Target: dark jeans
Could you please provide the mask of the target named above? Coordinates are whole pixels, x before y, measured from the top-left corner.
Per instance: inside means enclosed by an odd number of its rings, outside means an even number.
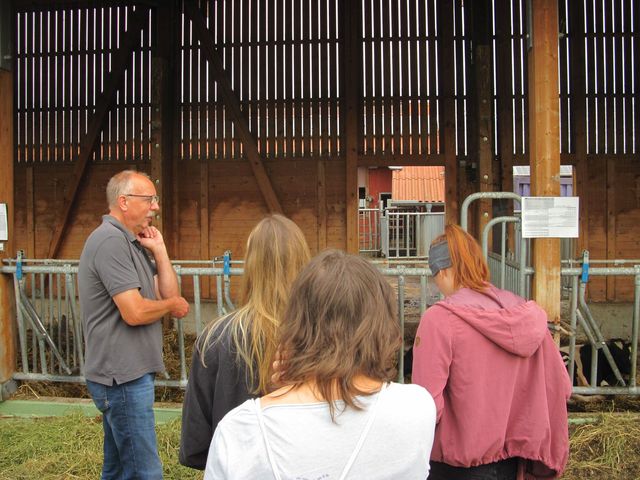
[[[146,374],[138,379],[118,385],[107,386],[87,380],[87,386],[96,406],[103,413],[104,443],[104,460],[101,480],[157,480],[162,479],[162,467],[158,454],[153,407],[154,397],[154,374]]]
[[[516,480],[518,468],[518,458],[511,458],[500,461],[468,468],[462,467],[454,467],[444,463],[430,461],[431,468],[428,480]]]

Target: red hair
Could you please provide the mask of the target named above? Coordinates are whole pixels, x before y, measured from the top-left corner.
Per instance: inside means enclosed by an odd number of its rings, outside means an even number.
[[[447,240],[452,267],[454,275],[454,286],[457,288],[464,287],[481,292],[487,288],[489,281],[489,270],[480,246],[474,238],[457,225],[453,224],[447,224],[445,228],[444,234],[435,239],[431,245]]]

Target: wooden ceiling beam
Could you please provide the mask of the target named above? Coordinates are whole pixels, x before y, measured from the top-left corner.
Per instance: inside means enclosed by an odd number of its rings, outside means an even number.
[[[243,146],[259,188],[270,211],[276,213],[282,213],[282,209],[265,168],[257,146],[256,140],[249,128],[248,119],[242,110],[237,96],[232,88],[223,65],[215,48],[214,40],[206,24],[200,9],[190,1],[185,1],[184,6],[185,13],[192,22],[194,30],[207,60],[211,63],[213,71],[213,79],[217,83],[219,92],[224,102],[227,111],[230,115]]]
[[[95,109],[87,128],[87,132],[81,140],[78,151],[78,155],[74,163],[74,168],[71,180],[65,191],[62,208],[55,223],[55,227],[50,244],[48,258],[55,258],[60,248],[63,236],[66,230],[71,212],[78,196],[79,188],[86,171],[90,156],[93,151],[103,125],[103,121],[116,96],[117,89],[121,84],[124,73],[132,57],[133,50],[137,44],[144,21],[143,20],[148,13],[148,9],[138,8],[131,17],[132,21],[127,32],[120,32],[122,41],[119,49],[115,55],[112,63],[113,67],[106,80],[104,89],[96,103]]]

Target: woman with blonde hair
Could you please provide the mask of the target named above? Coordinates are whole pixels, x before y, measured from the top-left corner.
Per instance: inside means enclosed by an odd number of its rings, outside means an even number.
[[[495,287],[489,281],[489,271],[480,247],[473,237],[456,225],[446,225],[444,234],[433,241],[429,252],[429,264],[436,284],[445,298],[427,310],[421,320],[414,343],[412,381],[427,388],[435,400],[438,420],[431,460],[431,480],[477,479],[482,480],[514,480],[518,478],[554,478],[561,475],[568,459],[568,431],[566,401],[571,393],[571,386],[563,361],[547,327],[547,314],[536,303]]]
[[[242,306],[235,311],[210,323],[199,336],[196,341],[182,413],[182,426],[179,459],[183,465],[199,469],[204,469],[210,443],[218,423],[227,412],[248,399],[268,392],[272,364],[277,346],[276,332],[289,297],[290,287],[298,273],[310,258],[309,248],[302,232],[294,222],[277,213],[267,217],[258,223],[249,236],[245,256],[242,289]]]
[[[302,271],[293,285],[289,304],[280,326],[279,341],[283,354],[279,371],[283,387],[258,399],[249,400],[227,414],[216,429],[207,460],[205,479],[301,479],[348,478],[425,480],[429,470],[429,457],[435,424],[435,406],[427,390],[415,385],[402,385],[390,382],[396,375],[395,360],[402,343],[396,315],[396,301],[391,287],[381,274],[364,259],[335,250],[329,250],[314,258]]]

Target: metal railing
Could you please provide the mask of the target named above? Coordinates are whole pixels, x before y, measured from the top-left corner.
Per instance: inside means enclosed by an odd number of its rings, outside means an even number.
[[[17,324],[17,344],[18,368],[13,377],[17,380],[83,383],[84,347],[80,307],[77,298],[77,282],[78,260],[33,260],[11,259],[0,270],[2,274],[12,275],[14,280]],[[190,300],[192,313],[184,319],[172,319],[176,336],[179,372],[156,379],[157,386],[186,387],[188,369],[185,345],[187,321],[196,334],[200,333],[207,322],[234,309],[230,294],[232,278],[242,276],[243,270],[232,265],[239,265],[243,262],[217,261],[210,262],[190,261],[172,261],[180,286],[189,281],[193,287],[193,296]],[[399,299],[398,308],[398,318],[403,330],[407,316],[407,305],[412,303],[414,310],[414,321],[418,321],[422,312],[439,298],[437,291],[429,285],[430,270],[426,268],[408,268],[401,266],[388,266],[377,264],[378,269],[386,276],[394,277]],[[201,282],[207,278],[211,281],[215,280],[215,313],[204,319]],[[419,285],[418,297],[406,295],[407,279],[413,285]],[[403,370],[403,356],[399,355],[399,376]],[[221,267],[194,266],[200,264],[221,264]]]
[[[360,208],[358,212],[358,227],[359,249],[360,253],[373,253],[377,254],[381,252],[380,224],[381,210],[376,208]]]
[[[2,273],[12,275],[14,280],[17,323],[18,370],[13,377],[18,380],[43,380],[55,382],[83,382],[83,347],[81,319],[77,297],[77,261],[62,262],[42,260],[26,260],[22,262],[12,261],[2,267]],[[629,261],[611,261],[617,266],[589,268],[588,262],[581,267],[561,267],[561,275],[571,283],[569,340],[570,374],[574,376],[573,361],[576,357],[576,335],[583,330],[593,350],[591,372],[598,369],[598,351],[602,350],[605,359],[615,371],[618,367],[614,362],[585,300],[585,288],[589,277],[620,276],[633,277],[635,281],[633,319],[631,337],[631,369],[626,380],[618,368],[617,376],[622,380],[618,386],[601,386],[595,384],[595,375],[591,374],[591,385],[574,387],[574,393],[591,394],[640,394],[636,384],[638,330],[640,323],[640,265],[627,266]],[[243,274],[243,269],[232,266],[242,263],[222,260],[222,267],[197,266],[197,264],[220,264],[211,262],[175,261],[174,265],[181,285],[188,281],[193,284],[192,313],[188,321],[192,322],[195,333],[199,333],[207,322],[233,308],[230,292],[232,279]],[[423,311],[440,297],[430,280],[431,274],[429,268],[411,268],[378,264],[377,266],[383,275],[394,278],[398,297],[398,317],[402,330],[410,319],[417,322]],[[185,387],[187,379],[187,360],[185,353],[185,319],[174,319],[173,327],[177,336],[179,363],[179,372],[170,377],[158,378],[157,385]],[[215,280],[216,290],[215,313],[204,313],[200,286],[203,279]],[[508,283],[509,261],[505,264],[496,263],[505,273],[505,289]],[[399,372],[403,372],[403,356],[399,356]],[[529,277],[534,271],[527,267],[525,274]],[[583,275],[586,267],[588,276]]]

